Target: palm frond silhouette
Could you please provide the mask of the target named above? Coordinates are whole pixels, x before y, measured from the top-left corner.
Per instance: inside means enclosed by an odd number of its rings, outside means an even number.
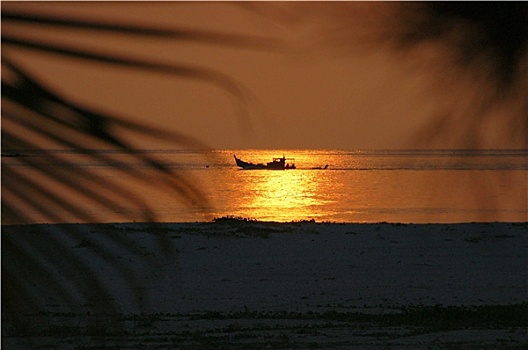
[[[156,222],[157,215],[149,206],[140,187],[134,187],[131,183],[160,188],[189,205],[207,209],[207,195],[190,180],[167,166],[154,155],[134,151],[138,146],[129,139],[164,141],[173,148],[209,149],[205,143],[183,134],[132,121],[125,115],[117,115],[77,102],[55,90],[50,84],[33,75],[19,61],[19,56],[11,53],[15,49],[90,63],[95,63],[153,74],[171,75],[178,80],[200,81],[223,90],[232,100],[241,126],[250,129],[248,111],[252,96],[244,86],[221,72],[207,67],[160,62],[114,51],[108,52],[86,47],[61,44],[42,38],[23,37],[16,29],[5,27],[2,32],[2,225],[6,225],[2,239],[2,326],[4,335],[13,330],[31,332],[31,325],[25,324],[23,313],[35,313],[43,309],[43,295],[51,294],[64,305],[75,310],[86,300],[94,300],[92,311],[110,313],[117,311],[113,293],[92,270],[97,263],[116,270],[118,275],[127,282],[128,289],[119,293],[127,294],[139,309],[142,303],[141,280],[144,276],[119,260],[116,251],[122,249],[138,258],[146,268],[147,273],[155,269],[158,262],[149,254],[137,253],[143,249],[127,234],[99,236],[88,242],[94,253],[90,264],[71,250],[72,242],[79,242],[87,236],[84,227],[68,225],[50,230],[48,226],[38,225],[21,226],[23,233],[9,232],[16,224],[77,222],[96,223],[102,220],[98,213],[88,213],[80,203],[87,201],[102,209],[113,210],[121,221]],[[2,5],[2,24],[17,25],[21,24],[67,31],[73,28],[81,28],[91,32],[120,33],[125,39],[134,37],[163,38],[178,42],[194,41],[207,45],[221,45],[231,48],[276,48],[277,42],[271,39],[186,29],[132,25],[61,16],[23,13]],[[85,168],[75,169],[75,160],[66,152],[45,152],[49,149],[72,151],[90,161],[120,170],[120,178],[109,178]],[[169,239],[161,234],[156,236],[156,253],[168,255],[175,253]],[[134,162],[145,166],[130,167],[110,153],[93,151],[101,149],[118,151],[127,154]],[[32,169],[32,177],[21,171],[20,166]],[[46,162],[42,163],[34,154],[45,155]],[[152,232],[160,231],[153,227]]]
[[[64,32],[81,29],[90,33],[119,34],[123,40],[138,38],[224,47],[229,49],[272,50],[282,49],[282,42],[272,38],[166,26],[141,25],[63,15],[44,14],[21,11],[2,2],[2,223],[7,233],[2,235],[2,330],[31,330],[20,315],[42,309],[42,289],[73,309],[83,300],[94,300],[94,311],[118,312],[111,290],[93,274],[93,266],[71,251],[71,246],[87,236],[77,225],[62,226],[60,232],[49,230],[47,226],[24,226],[24,233],[15,235],[8,230],[15,225],[37,222],[101,222],[100,214],[87,212],[79,199],[114,212],[123,221],[155,222],[157,217],[144,198],[141,188],[127,185],[132,183],[163,188],[189,205],[208,208],[206,192],[153,155],[137,152],[132,139],[162,141],[174,147],[208,148],[202,141],[177,132],[171,132],[114,112],[108,112],[75,100],[56,89],[56,85],[42,80],[20,60],[20,53],[32,53],[148,74],[168,75],[179,81],[199,82],[220,88],[233,103],[238,121],[242,128],[250,129],[248,113],[255,99],[242,84],[226,74],[211,67],[143,58],[116,50],[100,50],[91,46],[73,45],[24,34],[17,26],[51,29]],[[309,38],[310,43],[340,45],[355,49],[386,50],[401,55],[402,65],[411,71],[417,61],[421,64],[422,53],[435,45],[437,55],[421,67],[436,78],[431,87],[445,104],[413,141],[418,146],[450,145],[480,148],[489,130],[488,124],[498,122],[504,129],[496,135],[528,148],[527,55],[526,3],[504,5],[425,3],[399,4],[297,4],[236,4],[241,7],[296,25],[304,16],[326,19],[332,28]],[[141,275],[117,259],[112,249],[123,249],[136,256],[151,271],[158,262],[143,253],[133,238],[123,235],[96,235],[87,245],[95,247],[93,260],[115,269],[128,285],[131,300],[141,306]],[[87,169],[74,169],[74,160],[65,152],[46,153],[46,165],[31,155],[49,148],[72,150],[89,160],[122,170],[120,179],[103,177]],[[109,149],[127,153],[136,163],[148,166],[131,168],[109,153],[94,152],[93,149]],[[170,255],[174,251],[164,235],[155,235],[157,251]],[[32,169],[33,177],[19,170],[21,166]],[[466,98],[462,103],[457,97],[463,93]]]
[[[223,89],[242,105],[240,123],[247,126],[249,121],[246,115],[251,96],[243,86],[226,75],[212,69],[185,64],[179,65],[150,61],[112,52],[99,52],[85,48],[75,48],[44,41],[21,38],[9,31],[2,31],[2,53],[4,76],[10,76],[2,81],[4,103],[3,107],[4,125],[2,129],[2,150],[20,149],[33,150],[41,146],[25,138],[26,131],[38,134],[60,148],[64,147],[79,151],[92,149],[96,147],[132,150],[132,146],[116,136],[124,132],[135,133],[142,136],[166,140],[176,145],[199,148],[208,148],[203,142],[181,134],[171,133],[142,124],[130,122],[126,116],[121,118],[80,105],[61,96],[22,68],[10,56],[10,49],[14,47],[92,62],[172,75],[179,79],[200,80]],[[267,39],[176,29],[142,27],[38,15],[13,13],[3,10],[2,22],[29,23],[36,26],[51,26],[61,28],[78,27],[98,31],[120,32],[131,36],[168,37],[175,40],[191,40],[237,47],[275,46],[276,42]],[[153,158],[137,153],[135,157],[157,169],[165,178],[163,183],[190,203],[202,203],[205,198],[197,189]],[[140,201],[114,181],[102,188],[140,205]],[[8,214],[25,222],[26,218],[14,208],[14,201],[4,200],[3,223],[10,222]],[[108,198],[97,198],[91,189],[75,187],[79,184],[71,183],[72,190],[88,193],[101,205],[115,206],[115,201]],[[101,161],[112,161],[102,154],[89,154]],[[21,158],[27,165],[38,167],[30,158]],[[131,176],[141,178],[142,173],[126,170]],[[58,172],[50,175],[67,182]],[[67,206],[62,209],[76,210]],[[56,155],[54,161],[60,161]]]
[[[330,51],[341,57],[355,57],[372,54],[381,55],[393,64],[389,69],[400,74],[394,81],[388,79],[384,84],[390,84],[394,92],[406,87],[407,80],[420,79],[420,89],[410,90],[415,95],[424,92],[424,98],[435,99],[427,102],[432,106],[426,116],[423,125],[408,142],[402,142],[401,147],[424,148],[528,148],[528,99],[526,93],[528,86],[528,30],[526,24],[528,17],[528,6],[523,2],[503,4],[498,2],[476,3],[448,2],[365,3],[347,2],[336,2],[329,4],[321,2],[303,3],[281,3],[260,5],[239,5],[305,30],[308,34],[304,41],[304,47],[320,52]],[[412,113],[418,109],[421,95],[406,106]],[[403,116],[402,123],[408,122]],[[372,74],[377,68],[372,66]]]
[[[508,139],[509,143],[524,148],[528,148],[528,99],[525,93],[528,87],[528,29],[526,25],[528,18],[528,6],[523,3],[511,3],[506,6],[496,2],[482,4],[434,2],[418,5],[407,14],[407,20],[395,42],[399,50],[416,50],[432,42],[440,44],[445,56],[449,57],[448,63],[436,68],[445,70],[436,74],[445,76],[436,87],[440,91],[444,89],[450,90],[452,96],[464,96],[465,103],[453,98],[447,101],[445,108],[432,118],[431,122],[421,130],[422,134],[416,140],[422,144],[442,144],[454,139],[459,145],[468,148],[485,148],[487,138],[496,139],[495,143],[501,139]]]

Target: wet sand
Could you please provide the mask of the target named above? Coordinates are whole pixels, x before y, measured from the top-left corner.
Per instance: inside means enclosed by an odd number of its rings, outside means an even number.
[[[337,224],[306,222],[284,224],[225,219],[211,223],[55,225],[2,226],[2,265],[26,282],[26,293],[17,300],[19,325],[14,328],[3,297],[2,332],[3,344],[22,349],[29,343],[35,348],[96,348],[104,345],[119,348],[140,348],[142,344],[150,348],[375,348],[389,346],[443,348],[514,347],[528,344],[527,326],[528,296],[528,229],[527,223],[413,224]],[[48,266],[49,276],[43,277],[6,250],[12,246],[29,253],[42,265]]]

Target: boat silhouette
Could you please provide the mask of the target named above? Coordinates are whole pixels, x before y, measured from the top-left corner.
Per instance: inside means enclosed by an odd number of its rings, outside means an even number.
[[[271,162],[267,162],[266,164],[260,163],[254,164],[256,163],[246,162],[238,158],[234,155],[235,160],[237,166],[247,170],[269,169],[270,170],[278,170],[297,169],[294,163],[294,159],[290,158],[287,158],[284,156],[280,158],[273,158]]]

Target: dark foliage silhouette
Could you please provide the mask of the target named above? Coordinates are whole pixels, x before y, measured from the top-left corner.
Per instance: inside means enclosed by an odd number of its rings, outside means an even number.
[[[418,5],[416,11],[409,12],[406,25],[397,41],[402,50],[420,46],[429,42],[440,42],[446,48],[446,55],[452,55],[452,69],[448,69],[445,74],[465,74],[473,80],[474,93],[469,95],[469,103],[459,110],[450,106],[426,127],[420,141],[427,144],[427,139],[442,139],[454,134],[466,140],[465,145],[478,148],[486,136],[486,128],[491,119],[503,119],[499,126],[504,125],[504,130],[499,133],[499,137],[512,139],[524,148],[528,148],[528,98],[526,93],[528,86],[528,28],[526,24],[528,20],[528,6],[523,2],[506,4],[498,2],[475,3],[453,2],[431,2]],[[495,114],[491,112],[498,106],[503,108],[501,113]],[[446,81],[446,86],[440,85],[438,89],[454,86]],[[456,91],[464,92],[461,88],[454,87]]]
[[[206,189],[201,189],[154,156],[134,151],[137,145],[130,143],[131,138],[163,141],[173,147],[208,148],[202,142],[191,137],[133,121],[126,115],[117,115],[73,100],[33,74],[12,52],[16,50],[150,74],[167,74],[177,80],[200,82],[218,87],[233,101],[239,124],[246,129],[250,129],[248,111],[254,100],[250,92],[226,74],[208,67],[170,63],[123,54],[119,50],[107,51],[25,36],[14,27],[20,25],[66,31],[79,28],[94,33],[120,33],[125,40],[138,37],[219,46],[231,49],[274,50],[281,48],[281,43],[274,39],[172,27],[159,27],[22,12],[11,9],[3,2],[2,10],[2,226],[33,223],[33,212],[44,222],[99,222],[99,215],[85,211],[76,199],[82,198],[106,209],[115,210],[123,221],[156,222],[156,214],[149,207],[140,189],[125,185],[129,181],[163,188],[189,205],[208,209]],[[433,146],[453,140],[455,146],[479,148],[488,131],[487,125],[500,119],[501,130],[498,137],[511,139],[528,148],[528,102],[527,5],[523,2],[503,4],[462,3],[342,4],[236,4],[294,25],[308,17],[329,19],[322,30],[310,37],[310,44],[372,50],[388,50],[401,59],[402,65],[411,70],[419,68],[435,78],[432,87],[441,97],[447,91],[450,96],[464,95],[465,101],[450,98],[413,141],[417,146]],[[145,274],[157,268],[157,260],[144,254],[132,237],[126,234],[105,236],[105,245],[100,241],[78,242],[87,235],[76,225],[63,226],[60,232],[49,232],[47,226],[25,226],[23,235],[2,235],[2,330],[4,335],[14,330],[30,332],[32,327],[21,316],[28,312],[38,312],[44,306],[40,293],[44,289],[68,307],[75,308],[84,300],[93,300],[92,311],[109,313],[118,312],[112,293],[94,274],[91,266],[71,252],[71,241],[97,247],[93,259],[101,264],[114,267],[130,287],[126,292],[140,310],[142,303],[142,275],[121,262],[107,247],[119,247],[137,257],[147,268]],[[48,164],[63,164],[53,168],[38,161],[32,154],[50,148],[72,150],[95,162],[123,169],[120,179],[104,178],[86,169],[68,170],[73,160],[65,153],[46,153]],[[116,150],[125,153],[150,169],[124,167],[122,161],[107,153],[93,152],[94,148]],[[163,233],[155,235],[157,252],[169,256],[175,252]],[[424,48],[435,45],[438,61],[422,55]],[[30,167],[36,176],[30,177],[21,172],[19,166]],[[120,211],[124,203],[135,208],[133,213]]]
[[[428,115],[427,121],[411,140],[402,143],[401,147],[460,148],[476,149],[490,147],[528,148],[528,99],[526,93],[528,89],[528,5],[524,2],[405,2],[379,3],[336,2],[330,3],[311,2],[307,3],[283,3],[259,5],[240,5],[307,32],[303,47],[320,52],[332,51],[343,57],[380,53],[394,64],[393,70],[403,73],[397,80],[387,82],[397,91],[409,76],[422,80],[422,88],[435,100],[436,106]],[[418,106],[410,104],[407,109],[412,112]]]
[[[102,209],[114,211],[122,221],[157,222],[156,213],[150,209],[140,187],[128,185],[132,183],[164,189],[168,194],[202,210],[209,208],[206,194],[190,180],[167,166],[154,155],[135,151],[137,144],[130,143],[130,139],[163,141],[172,148],[209,149],[206,144],[189,136],[153,127],[146,123],[131,122],[127,115],[117,115],[75,101],[59,92],[48,82],[42,81],[27,70],[12,51],[16,49],[79,61],[89,64],[96,63],[146,74],[167,74],[178,80],[198,81],[216,86],[232,99],[241,127],[250,128],[248,111],[252,96],[242,85],[221,72],[207,67],[160,62],[121,53],[118,48],[112,52],[86,47],[61,44],[46,39],[25,37],[16,30],[16,25],[27,25],[66,31],[81,28],[92,33],[120,33],[125,37],[163,38],[178,42],[197,42],[207,45],[220,45],[235,49],[276,48],[277,42],[269,39],[177,28],[153,27],[22,12],[2,7],[2,225],[73,222],[97,223],[103,219],[96,213],[87,213],[81,204],[85,200]],[[23,233],[2,235],[2,330],[4,335],[16,332],[31,332],[31,325],[25,323],[24,314],[40,312],[45,304],[41,296],[50,293],[60,303],[74,311],[90,299],[92,312],[116,313],[118,306],[113,302],[115,295],[98,278],[93,269],[97,264],[115,269],[128,285],[127,290],[118,292],[130,297],[138,310],[143,306],[141,282],[144,275],[156,269],[159,262],[151,256],[168,255],[176,253],[167,237],[154,226],[149,230],[155,234],[157,250],[147,255],[129,234],[112,234],[87,243],[94,252],[91,265],[71,251],[71,242],[82,242],[87,233],[79,225],[64,225],[51,231],[47,225],[20,226]],[[85,168],[76,168],[70,151],[90,161],[120,170],[120,178],[109,178]],[[145,268],[142,274],[120,261],[115,252],[121,248],[141,261]],[[111,152],[99,152],[95,150],[111,150],[131,157],[134,164],[143,166],[129,167]],[[34,176],[29,176],[20,170],[21,166],[32,169]],[[125,206],[134,210],[121,211]],[[47,152],[55,148],[60,152]]]

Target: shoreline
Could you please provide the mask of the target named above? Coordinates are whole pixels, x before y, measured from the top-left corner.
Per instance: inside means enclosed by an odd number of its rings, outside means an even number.
[[[33,303],[20,303],[21,320],[44,328],[33,334],[50,334],[49,343],[65,345],[66,338],[81,337],[88,347],[94,340],[86,335],[91,323],[120,324],[131,334],[140,330],[154,339],[158,333],[172,339],[184,339],[191,347],[235,344],[262,347],[271,331],[271,347],[303,348],[312,343],[320,345],[336,342],[332,348],[354,344],[373,346],[399,343],[417,346],[423,343],[443,348],[440,339],[447,335],[456,343],[497,346],[497,339],[513,337],[507,344],[528,344],[528,336],[520,330],[528,326],[528,319],[512,317],[519,308],[526,309],[528,298],[528,223],[394,224],[390,223],[360,224],[302,222],[280,223],[227,219],[204,223],[48,224],[2,226],[2,265],[8,268],[12,265],[21,281],[35,281],[26,294],[33,296]],[[38,263],[47,263],[49,275],[46,280],[28,261],[22,262],[6,249],[12,246],[26,249]],[[25,339],[21,332],[17,338],[3,316],[3,337],[17,344]],[[419,323],[410,322],[405,310],[415,310],[432,327],[426,332]],[[125,348],[135,348],[116,330],[109,331],[115,341]],[[477,325],[470,320],[487,314],[488,325]],[[103,321],[108,313],[118,315],[119,321]],[[247,336],[241,344],[233,335]],[[305,332],[312,332],[317,335],[297,338]],[[282,334],[293,344],[284,346]],[[460,319],[453,326],[447,327],[453,319]],[[404,319],[389,315],[403,313]]]
[[[227,216],[205,221],[187,221],[177,222],[163,221],[159,222],[137,221],[129,221],[89,222],[68,222],[54,223],[50,222],[32,223],[0,223],[0,227],[28,226],[51,225],[61,226],[70,225],[182,225],[201,224],[238,223],[245,223],[279,225],[307,224],[328,225],[418,225],[457,225],[480,224],[499,224],[528,225],[528,219],[525,221],[468,221],[446,222],[397,222],[387,221],[365,222],[356,222],[316,221],[315,219],[303,220],[281,221],[271,221],[261,220],[243,217],[236,217]]]

